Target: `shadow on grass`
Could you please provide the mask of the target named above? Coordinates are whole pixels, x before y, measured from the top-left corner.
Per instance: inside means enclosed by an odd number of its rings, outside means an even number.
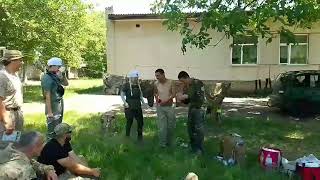
[[[131,138],[124,138],[125,124],[125,119],[123,114],[118,114],[113,136],[107,136],[101,131],[100,114],[82,115],[76,112],[67,112],[65,115],[65,122],[69,123],[75,127],[72,141],[73,147],[76,152],[85,156],[89,162],[91,167],[102,167],[102,179],[130,179],[135,180],[166,179],[173,180],[182,179],[190,171],[195,172],[203,180],[219,179],[224,180],[249,180],[288,179],[279,173],[266,173],[259,168],[258,161],[258,153],[261,146],[268,144],[272,144],[283,150],[284,156],[290,160],[312,153],[319,156],[320,148],[317,141],[320,137],[318,130],[320,125],[316,122],[288,122],[273,120],[267,121],[261,118],[250,119],[233,117],[234,118],[225,118],[222,125],[218,126],[211,121],[207,121],[207,131],[205,141],[205,148],[206,152],[204,156],[198,157],[190,154],[188,148],[182,147],[178,142],[176,146],[164,149],[158,146],[156,118],[144,118],[144,142],[142,145],[137,143],[136,138],[136,121],[131,130],[132,133]],[[243,136],[246,142],[247,150],[247,165],[242,170],[238,167],[225,167],[214,159],[219,150],[219,137],[228,132],[236,132]],[[45,132],[46,128],[43,115],[34,115],[32,116],[26,116],[26,129],[35,129]],[[179,142],[188,143],[188,137],[186,129],[186,118],[178,118],[175,134]]]

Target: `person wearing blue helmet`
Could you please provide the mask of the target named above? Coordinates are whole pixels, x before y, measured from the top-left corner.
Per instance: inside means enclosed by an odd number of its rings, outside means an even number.
[[[130,136],[130,132],[133,121],[133,119],[137,119],[137,125],[138,141],[141,142],[143,137],[143,116],[141,104],[145,105],[143,98],[139,80],[140,73],[138,71],[134,70],[135,71],[131,71],[128,75],[128,80],[123,86],[122,84],[121,93],[121,97],[124,104],[124,106],[125,116],[127,120],[126,127],[126,136],[128,137]]]
[[[41,84],[43,95],[45,102],[45,112],[47,123],[48,133],[47,131],[47,136],[49,139],[52,138],[55,126],[61,123],[63,118],[64,104],[63,102],[64,88],[63,86],[67,86],[68,85],[68,81],[65,75],[63,68],[63,63],[61,59],[57,57],[53,57],[48,60],[47,65],[47,71],[43,76],[41,80]]]

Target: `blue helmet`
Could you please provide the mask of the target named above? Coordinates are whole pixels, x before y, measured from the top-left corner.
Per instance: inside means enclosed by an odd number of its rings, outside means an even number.
[[[56,57],[53,57],[49,59],[47,63],[48,66],[62,66],[63,64],[62,65],[62,60],[60,58]]]
[[[130,72],[129,71],[128,76],[130,78],[136,78],[140,77],[140,72],[136,70],[134,70]]]

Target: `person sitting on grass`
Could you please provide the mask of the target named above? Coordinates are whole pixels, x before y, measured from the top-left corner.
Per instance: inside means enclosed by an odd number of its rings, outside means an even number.
[[[96,179],[100,177],[100,172],[99,168],[89,168],[84,160],[80,157],[76,155],[72,149],[70,142],[71,139],[72,127],[66,123],[62,123],[57,125],[54,129],[54,138],[49,141],[44,147],[38,160],[41,163],[49,165],[53,165],[58,176],[60,180],[75,178],[82,179],[87,177],[89,179]]]
[[[17,142],[4,142],[0,140],[0,180],[36,180],[40,179],[53,180],[58,180],[57,174],[56,174],[53,166],[49,165],[45,165],[37,162],[34,158],[39,156],[43,147],[44,142],[44,138],[40,132],[35,131],[23,132]]]

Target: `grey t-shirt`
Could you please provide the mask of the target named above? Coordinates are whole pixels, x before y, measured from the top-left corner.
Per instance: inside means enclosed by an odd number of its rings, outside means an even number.
[[[22,107],[23,103],[22,84],[19,77],[16,75],[9,74],[5,69],[4,69],[0,71],[0,97],[3,97],[4,99],[4,103],[7,108],[13,108]]]

